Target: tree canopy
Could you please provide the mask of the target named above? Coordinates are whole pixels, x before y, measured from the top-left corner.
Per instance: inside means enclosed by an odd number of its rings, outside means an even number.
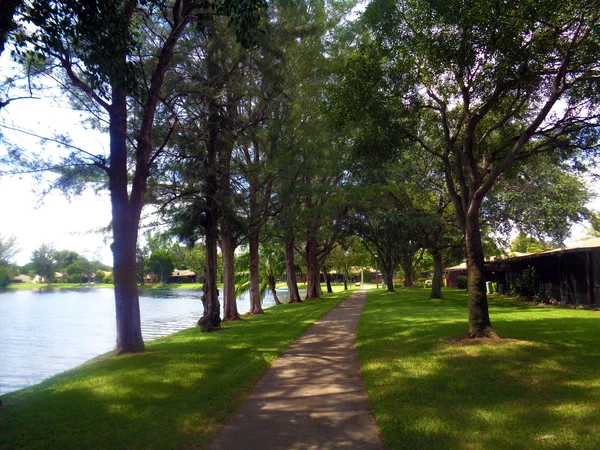
[[[260,291],[285,278],[291,302],[299,302],[298,273],[306,273],[307,299],[321,296],[321,272],[342,271],[346,284],[352,265],[372,265],[383,271],[389,291],[400,273],[406,286],[413,286],[423,257],[433,266],[432,298],[442,298],[442,268],[466,257],[469,276],[469,337],[495,336],[486,303],[484,254],[490,241],[508,245],[510,235],[521,232],[513,248],[527,251],[567,239],[573,224],[595,216],[585,207],[592,195],[582,177],[595,163],[599,140],[600,96],[600,10],[596,0],[521,2],[442,0],[372,0],[358,20],[354,0],[242,0],[107,1],[39,1],[2,3],[12,12],[0,21],[0,36],[20,63],[35,62],[36,74],[59,81],[67,102],[85,113],[90,126],[108,134],[110,142],[107,155],[76,149],[58,155],[43,149],[41,158],[25,158],[19,150],[10,155],[30,171],[52,170],[54,186],[75,194],[88,184],[110,190],[118,353],[143,351],[137,283],[151,270],[164,284],[174,268],[194,270],[203,281],[203,312],[198,322],[203,332],[219,330],[222,320],[237,320],[236,272],[247,272],[252,314],[262,314]],[[61,267],[71,274],[92,274],[97,267],[82,256],[42,246],[33,260],[52,277],[49,267]],[[138,241],[143,209],[150,203],[154,209],[157,226],[167,234],[147,234],[147,246]],[[0,236],[0,260],[6,264],[14,254],[15,243]],[[236,267],[236,253],[248,251],[245,270]]]

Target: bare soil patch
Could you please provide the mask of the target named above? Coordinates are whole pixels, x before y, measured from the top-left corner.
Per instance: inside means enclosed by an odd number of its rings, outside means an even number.
[[[453,338],[446,338],[441,340],[447,344],[463,346],[476,345],[494,345],[510,343],[517,344],[524,344],[529,341],[515,339],[494,337],[495,338],[476,338],[457,337]]]

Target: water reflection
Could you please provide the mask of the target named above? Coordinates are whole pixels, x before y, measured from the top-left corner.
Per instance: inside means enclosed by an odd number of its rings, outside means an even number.
[[[113,349],[116,340],[114,295],[112,290],[87,287],[75,290],[64,290],[42,287],[40,289],[0,292],[0,395],[34,384]],[[195,325],[203,310],[201,300],[202,290],[145,290],[140,293],[140,308],[142,323],[142,333],[145,340],[151,340]],[[239,313],[249,312],[249,297],[247,293],[237,300]],[[268,292],[263,301],[263,308],[274,306],[274,298]],[[278,291],[278,297],[282,303],[288,302],[286,290]]]

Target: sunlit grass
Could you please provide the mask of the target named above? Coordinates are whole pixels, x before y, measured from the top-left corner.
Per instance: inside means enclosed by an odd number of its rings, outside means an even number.
[[[0,407],[0,448],[79,449],[103,448],[138,449],[205,448],[214,436],[217,429],[237,407],[258,379],[270,366],[283,349],[319,318],[347,297],[348,293],[343,292],[295,305],[283,305],[267,309],[264,315],[250,317],[242,322],[226,323],[222,331],[205,334],[195,327],[148,343],[144,354],[100,358],[30,388],[3,396],[4,406]]]
[[[4,291],[17,290],[26,290],[69,289],[86,289],[91,287],[96,288],[113,288],[113,284],[99,283],[94,283],[89,285],[86,283],[78,284],[80,283],[53,283],[49,286],[45,283],[11,283],[5,288],[0,289],[0,292]]]
[[[491,301],[490,310],[493,326],[500,336],[512,340],[479,345],[463,345],[445,342],[446,338],[459,337],[467,332],[467,300],[465,291],[446,290],[444,301],[428,300],[429,291],[414,289],[391,294],[371,290],[359,323],[358,347],[362,373],[382,435],[389,448],[509,449],[514,448],[600,448],[600,312],[526,307],[507,301]]]

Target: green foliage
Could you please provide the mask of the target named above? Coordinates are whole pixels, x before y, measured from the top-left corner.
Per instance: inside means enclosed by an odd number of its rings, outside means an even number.
[[[147,343],[145,353],[113,357],[106,355],[30,388],[2,396],[3,404],[0,414],[0,448],[47,448],[66,449],[97,448],[158,449],[207,448],[217,432],[283,350],[316,321],[347,297],[346,292],[323,296],[320,300],[296,305],[286,305],[266,310],[265,314],[247,317],[244,321],[227,323],[225,332],[203,334],[197,326]],[[121,419],[115,421],[115,410],[120,410]]]
[[[467,289],[468,287],[468,277],[466,276],[458,276],[456,282],[457,280],[457,288],[460,289]]]
[[[113,284],[114,282],[114,278],[112,273],[109,275],[107,275],[103,277],[102,282],[106,284]]]
[[[38,274],[47,278],[49,284],[54,276],[54,272],[58,265],[56,251],[53,246],[45,243],[43,243],[40,248],[34,251],[31,258],[34,267]]]
[[[105,274],[103,270],[97,269],[94,276],[94,281],[97,283],[101,283],[106,275]]]
[[[569,448],[594,449],[600,447],[600,409],[596,406],[600,396],[600,362],[597,351],[600,334],[597,312],[528,307],[509,301],[492,299],[489,305],[495,331],[505,340],[475,343],[447,341],[450,337],[459,340],[465,334],[467,293],[453,289],[445,289],[445,301],[432,301],[425,290],[404,290],[394,294],[368,290],[368,300],[360,316],[357,344],[362,376],[385,447],[389,449],[476,449]]]
[[[526,163],[521,162],[504,173],[502,181],[491,190],[482,209],[482,216],[492,229],[507,235],[515,228],[520,231],[518,246],[522,249],[513,251],[527,252],[542,251],[551,248],[546,241],[563,242],[569,235],[572,224],[582,221],[587,215],[586,205],[591,199],[591,194],[580,172],[572,169],[570,161],[567,165],[548,155],[544,155],[528,159]]]
[[[150,269],[159,279],[162,283],[164,285],[168,279],[172,276],[172,273],[175,268],[173,258],[170,252],[166,250],[157,250],[153,251],[147,261],[147,264]]]
[[[542,285],[539,281],[535,271],[535,267],[531,265],[524,269],[521,275],[511,287],[512,294],[520,297],[525,300],[529,301],[533,300],[540,301],[547,301],[547,295]]]
[[[3,237],[0,233],[0,265],[5,265],[9,264],[12,259],[20,250],[18,247],[18,243],[15,236]]]
[[[590,227],[586,229],[588,236],[592,238],[600,238],[600,211],[590,211],[587,218],[590,223]]]
[[[512,252],[529,253],[540,252],[548,250],[552,247],[545,242],[526,235],[527,234],[522,233],[515,237],[511,243],[510,249]]]
[[[0,267],[0,287],[3,288],[7,287],[9,285],[11,278],[9,271],[7,267]]]

